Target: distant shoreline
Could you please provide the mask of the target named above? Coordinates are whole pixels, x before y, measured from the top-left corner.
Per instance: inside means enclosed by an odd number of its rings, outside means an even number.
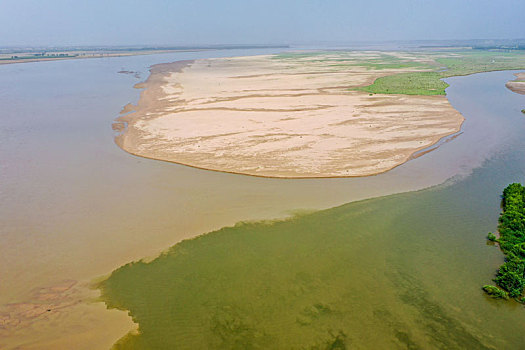
[[[79,55],[75,56],[55,57],[45,57],[25,58],[4,60],[0,60],[0,65],[11,64],[26,63],[35,62],[54,61],[58,61],[78,59],[100,58],[109,57],[122,57],[129,56],[146,55],[167,53],[176,52],[184,52],[207,51],[204,49],[199,50],[182,50],[160,51],[134,52],[112,53],[98,53]]]
[[[193,52],[238,49],[244,49],[289,48],[289,45],[249,46],[237,46],[234,45],[230,46],[175,47],[151,48],[122,48],[92,49],[88,48],[82,49],[71,49],[65,48],[61,50],[54,49],[49,52],[44,47],[40,50],[0,49],[0,65],[36,62],[69,60],[76,59],[101,58],[108,57],[119,57],[183,52]]]

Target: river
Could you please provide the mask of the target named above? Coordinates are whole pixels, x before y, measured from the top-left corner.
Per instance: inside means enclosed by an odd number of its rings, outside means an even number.
[[[420,189],[439,184],[451,178],[463,179],[490,160],[499,159],[506,162],[491,182],[493,192],[499,191],[506,182],[523,180],[524,119],[520,112],[525,98],[508,91],[503,84],[513,78],[512,72],[496,72],[446,79],[451,85],[447,91],[450,102],[466,117],[461,135],[437,149],[383,174],[364,178],[288,180],[259,178],[213,172],[131,156],[114,145],[111,124],[125,103],[137,101],[138,91],[131,86],[147,77],[147,68],[152,64],[187,59],[262,54],[276,51],[259,49],[192,52],[126,57],[30,63],[0,66],[0,246],[0,312],[9,324],[0,331],[0,346],[12,347],[22,345],[30,348],[34,342],[56,348],[67,348],[74,344],[86,344],[85,348],[108,347],[130,328],[131,323],[125,313],[114,311],[108,312],[102,303],[70,302],[77,294],[85,298],[87,283],[130,261],[153,256],[181,240],[244,220],[254,220],[284,217],[298,210],[322,209],[361,199]],[[62,288],[76,282],[57,303],[60,307],[37,317],[23,310],[43,302],[34,298],[40,288]],[[120,71],[138,72],[140,77],[118,73]],[[483,231],[474,245],[484,244]],[[486,222],[496,224],[497,215]],[[493,203],[486,203],[495,215]],[[20,308],[13,308],[12,303],[20,303]],[[494,259],[500,259],[495,248]]]

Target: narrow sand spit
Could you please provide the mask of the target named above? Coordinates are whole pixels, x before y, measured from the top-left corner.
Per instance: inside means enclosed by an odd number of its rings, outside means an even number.
[[[506,85],[507,88],[516,93],[523,94],[525,95],[525,73],[517,73],[514,75],[518,78],[513,81],[509,81]]]
[[[413,153],[437,143],[441,138],[458,132],[464,119],[443,96],[372,95],[350,89],[371,84],[378,77],[403,72],[418,71],[422,68],[371,68],[359,63],[372,61],[380,63],[385,54],[374,52],[349,52],[287,58],[263,56],[209,59],[154,65],[147,81],[135,87],[144,88],[137,106],[127,105],[114,126],[115,130],[125,130],[116,139],[117,144],[132,154],[211,170],[269,177],[297,178],[366,176],[385,172],[409,160]],[[425,57],[402,58],[413,62],[429,62]]]

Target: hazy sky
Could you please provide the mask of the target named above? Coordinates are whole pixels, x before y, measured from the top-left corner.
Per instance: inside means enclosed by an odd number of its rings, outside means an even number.
[[[525,0],[295,0],[112,0],[0,0],[0,46],[11,45],[120,45],[138,44],[161,45],[171,44],[198,45],[202,44],[301,43],[400,40],[430,39],[525,38]]]

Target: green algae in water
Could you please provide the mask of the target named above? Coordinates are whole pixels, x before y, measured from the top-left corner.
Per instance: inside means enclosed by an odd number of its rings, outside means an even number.
[[[482,243],[480,233],[492,229],[499,213],[499,190],[511,175],[499,173],[497,163],[457,183],[428,190],[362,201],[281,221],[242,223],[178,244],[153,261],[131,263],[117,270],[100,285],[108,307],[128,310],[140,327],[140,333],[125,336],[115,347],[126,349],[199,349],[216,348],[239,349],[273,348],[277,349],[396,348],[431,348],[464,349],[512,348],[525,340],[520,326],[525,320],[525,311],[491,302],[478,287],[489,278],[500,261],[499,252]]]

